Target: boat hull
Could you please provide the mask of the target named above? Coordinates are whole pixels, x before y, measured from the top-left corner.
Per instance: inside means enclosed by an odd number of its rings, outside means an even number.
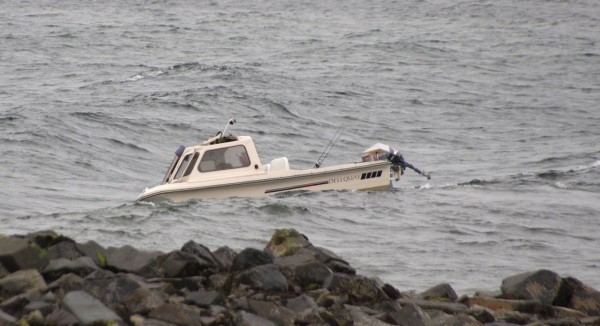
[[[141,194],[136,201],[158,202],[167,200],[177,202],[195,199],[213,199],[233,197],[256,197],[291,191],[359,190],[386,190],[390,188],[390,164],[384,161],[377,162],[363,162],[316,169],[302,170],[289,170],[269,172],[253,176],[233,178],[216,183],[208,182],[187,182],[171,184],[165,184],[148,189]]]

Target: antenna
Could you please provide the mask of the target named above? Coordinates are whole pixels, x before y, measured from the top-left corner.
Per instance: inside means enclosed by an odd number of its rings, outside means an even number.
[[[232,118],[228,120],[227,124],[226,124],[222,133],[223,138],[225,136],[225,132],[230,124],[231,125],[232,125],[236,123],[237,122],[235,118]]]
[[[341,132],[342,128],[340,127],[329,142],[315,164],[314,168],[316,169],[320,167],[322,163],[328,155],[337,141],[338,141],[341,135]]]

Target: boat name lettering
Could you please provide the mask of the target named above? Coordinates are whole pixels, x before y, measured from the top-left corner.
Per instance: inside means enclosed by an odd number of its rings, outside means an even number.
[[[333,183],[348,182],[360,179],[360,175],[352,175],[348,176],[345,176],[341,177],[331,178],[327,181],[330,183]]]

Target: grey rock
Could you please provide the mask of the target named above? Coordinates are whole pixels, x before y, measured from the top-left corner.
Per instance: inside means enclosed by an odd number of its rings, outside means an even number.
[[[460,313],[456,315],[441,315],[436,318],[432,319],[428,326],[479,326],[483,324],[478,321],[474,318],[464,313]]]
[[[231,270],[231,269],[233,265],[233,261],[235,257],[237,254],[234,250],[226,246],[221,246],[223,247],[220,247],[212,253],[216,261],[218,261],[220,266],[225,270]]]
[[[498,321],[503,321],[516,324],[523,325],[528,324],[534,321],[533,315],[516,311],[498,310],[500,311],[496,311],[495,316]]]
[[[47,248],[56,243],[63,240],[74,241],[63,236],[59,236],[55,231],[51,230],[41,230],[43,231],[38,231],[28,234],[24,236],[25,239],[34,243],[41,248]]]
[[[322,287],[325,280],[332,276],[333,272],[325,263],[319,261],[313,260],[314,256],[312,255],[300,254],[302,255],[294,255],[275,259],[274,262],[286,277],[287,279],[296,284],[302,289],[316,289]]]
[[[1,279],[0,280],[0,292],[11,294],[16,294],[28,291],[34,290],[38,290],[43,291],[47,289],[46,283],[41,274],[35,269],[29,269],[25,270],[20,270],[10,274]]]
[[[178,278],[210,275],[214,270],[214,265],[210,264],[191,253],[176,250],[169,253],[156,257],[152,263],[139,274],[148,277],[157,277]]]
[[[248,312],[242,310],[238,312],[238,318],[236,325],[245,326],[278,326],[275,323],[265,318],[259,316],[252,313]]]
[[[458,303],[442,302],[431,301],[420,299],[401,298],[395,301],[403,305],[410,304],[414,304],[425,310],[438,310],[442,311],[446,313],[453,314],[465,313],[468,311],[468,307],[466,305]]]
[[[43,301],[33,301],[35,302],[31,302],[25,306],[23,310],[24,310],[25,313],[29,313],[35,311],[40,311],[43,316],[46,316],[50,314],[55,309],[55,305],[51,303]]]
[[[157,308],[163,304],[167,298],[166,295],[160,292],[154,291],[144,287],[140,287],[132,291],[124,294],[122,298],[122,303],[124,303],[127,310],[130,314],[145,314],[152,310]]]
[[[405,326],[425,326],[430,323],[431,319],[427,313],[422,309],[418,306],[412,303],[410,303],[405,305],[400,309],[396,312],[389,313],[391,319],[398,325]]]
[[[50,260],[61,258],[65,258],[67,259],[74,260],[82,256],[82,254],[77,248],[77,244],[73,241],[62,241],[52,246],[47,249],[47,258]]]
[[[278,305],[272,302],[257,300],[250,299],[248,302],[250,311],[261,317],[269,320],[273,322],[278,325],[293,325],[295,318],[295,313],[291,310],[285,307],[278,306]]]
[[[185,301],[186,303],[195,305],[206,308],[210,307],[212,305],[216,305],[223,304],[225,297],[220,292],[214,291],[194,291],[186,294],[185,297]]]
[[[4,325],[9,326],[17,325],[17,319],[1,310],[0,311],[0,325]]]
[[[69,292],[78,290],[82,290],[83,288],[84,279],[74,274],[65,274],[55,281],[49,284],[48,288],[53,291],[55,291],[55,295],[58,300],[62,300],[63,297]]]
[[[57,309],[52,312],[46,317],[45,322],[48,325],[54,325],[65,326],[78,325],[80,322],[73,314],[68,311],[64,309]]]
[[[41,299],[41,293],[38,291],[26,291],[28,292],[21,293],[5,300],[0,303],[0,309],[8,313],[15,315],[21,315],[25,307],[32,302],[37,301]]]
[[[89,257],[81,257],[85,260],[70,260],[65,258],[61,258],[50,260],[42,272],[46,280],[53,281],[59,278],[65,274],[72,273],[76,275],[84,277],[88,275],[98,269],[98,268]],[[87,258],[88,262],[84,262]]]
[[[76,243],[76,248],[82,255],[90,257],[94,261],[96,265],[102,268],[106,268],[106,249],[94,241],[90,240],[82,244]]]
[[[559,275],[551,271],[542,269],[537,271],[518,274],[505,278],[502,282],[501,289],[503,298],[510,299],[515,299],[536,300],[544,304],[552,304],[560,289],[561,279]]]
[[[184,304],[176,304],[166,303],[152,310],[148,315],[151,318],[178,325],[200,325],[201,310],[197,307]]]
[[[352,303],[372,302],[384,300],[389,300],[389,298],[385,292],[381,288],[381,284],[376,280],[357,275],[352,275],[341,273],[335,273],[324,282],[323,287],[333,292],[345,294],[349,295]]]
[[[348,309],[352,320],[352,325],[357,326],[385,326],[392,325],[369,315],[365,313],[359,309],[353,308],[355,309]]]
[[[297,323],[301,324],[316,325],[320,324],[324,324],[325,322],[320,315],[319,308],[316,302],[312,297],[305,294],[300,295],[300,296],[293,298],[287,300],[286,307],[293,311],[296,315],[296,319]]]
[[[308,240],[308,238],[294,229],[280,229],[275,231],[270,240],[264,249],[264,251],[270,253],[273,257],[277,257],[288,256],[292,255],[301,249],[312,245]]]
[[[112,247],[107,248],[105,253],[106,259],[106,268],[116,271],[140,274],[145,269],[155,260],[153,259],[165,253],[157,251],[146,251],[140,250],[128,245],[116,248]]]
[[[4,267],[0,262],[0,278],[2,278],[7,275],[11,273],[5,268]]]
[[[246,248],[236,255],[233,261],[232,266],[232,270],[236,271],[240,271],[248,269],[257,266],[269,264],[273,263],[273,258],[271,254],[257,249],[251,248]]]
[[[315,300],[311,297],[305,294],[303,294],[297,297],[288,299],[286,305],[286,307],[297,313],[300,313],[306,310],[311,310],[318,311],[318,306]]]
[[[559,293],[554,302],[555,305],[574,309],[582,312],[590,316],[600,316],[600,293],[599,291],[584,284],[580,281],[571,277],[562,279],[562,284]]]
[[[9,272],[13,272],[26,269],[38,269],[42,268],[48,263],[45,251],[37,245],[31,241],[26,239],[14,237],[0,237],[0,264]]]
[[[333,271],[337,273],[342,273],[346,274],[355,275],[357,271],[353,268],[347,263],[342,261],[336,260],[331,260],[326,263],[327,266]]]
[[[225,273],[221,273],[217,274],[214,274],[209,277],[209,284],[215,289],[224,292],[229,292],[230,288],[231,288],[232,278],[232,274],[228,273],[224,274]]]
[[[274,264],[270,264],[268,265],[260,265],[245,271],[236,276],[233,281],[234,285],[244,284],[256,289],[269,292],[283,292],[287,291],[288,285],[287,279],[284,276]]]
[[[122,320],[116,313],[109,309],[101,302],[84,291],[73,291],[66,294],[62,302],[63,307],[69,312],[76,317],[79,322],[85,325],[100,321],[103,322],[114,322],[123,324]]]
[[[136,277],[130,274],[118,274],[106,273],[103,271],[96,271],[84,279],[83,288],[85,291],[105,304],[110,305],[123,302],[125,295],[139,288],[140,284]]]
[[[467,314],[471,316],[480,322],[484,324],[491,323],[495,321],[495,318],[493,314],[487,309],[480,307],[472,307],[468,309]]]
[[[421,293],[419,297],[427,300],[434,299],[446,299],[451,301],[455,301],[458,298],[456,293],[452,287],[447,283],[441,283],[426,290]]]
[[[385,283],[384,285],[383,283],[382,289],[391,300],[396,300],[402,297],[402,295],[398,289],[391,285],[387,283]]]
[[[219,262],[213,255],[207,247],[190,240],[182,246],[181,251],[186,252],[193,254],[202,260],[206,263],[220,270],[223,269]]]
[[[155,319],[147,318],[141,315],[132,315],[130,318],[130,322],[135,326],[175,326],[175,324],[170,323]]]

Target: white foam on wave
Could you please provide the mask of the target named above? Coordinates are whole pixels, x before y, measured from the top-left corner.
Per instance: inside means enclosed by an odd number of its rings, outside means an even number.
[[[600,167],[600,160],[599,160],[590,164],[584,165],[580,165],[573,169],[573,171],[577,172],[579,171],[595,169],[595,168]]]

